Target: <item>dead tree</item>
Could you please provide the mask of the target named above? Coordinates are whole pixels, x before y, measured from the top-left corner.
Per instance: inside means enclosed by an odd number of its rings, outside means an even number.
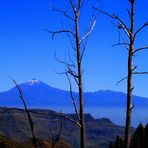
[[[60,126],[58,134],[55,136],[57,137],[53,136],[52,137],[52,144],[51,148],[54,148],[59,141],[60,141],[60,137],[62,132],[63,125],[62,121],[62,117],[60,115],[60,121],[59,119],[60,123]],[[60,113],[62,116],[61,112]]]
[[[81,148],[85,148],[86,146],[85,124],[84,117],[84,104],[83,87],[82,68],[82,61],[86,46],[88,36],[92,33],[93,30],[96,23],[96,22],[95,18],[91,25],[88,31],[88,32],[85,33],[83,37],[80,37],[82,32],[79,26],[81,10],[83,4],[83,0],[69,0],[70,7],[71,9],[73,14],[71,15],[66,11],[61,10],[54,8],[52,8],[53,10],[62,14],[70,20],[71,20],[72,24],[74,27],[74,29],[64,29],[55,31],[51,31],[47,30],[52,34],[52,38],[54,38],[55,35],[61,33],[66,33],[69,38],[70,42],[72,48],[75,53],[76,57],[76,62],[75,62],[69,58],[70,59],[70,63],[69,63],[65,60],[66,61],[62,61],[56,58],[59,62],[65,65],[66,67],[65,71],[63,73],[61,73],[66,75],[70,85],[70,93],[72,101],[75,111],[77,118],[77,120],[80,125],[80,144]],[[78,97],[79,101],[78,107],[76,101],[73,95],[72,89],[72,85],[71,78],[73,78],[76,83],[78,87],[79,99]],[[78,108],[79,105],[79,110]]]
[[[127,9],[128,14],[129,16],[130,26],[127,25],[121,18],[114,14],[110,14],[110,13],[103,11],[97,8],[94,8],[98,11],[108,16],[117,21],[117,24],[113,24],[118,28],[118,31],[123,30],[125,34],[125,38],[123,38],[123,42],[119,41],[119,43],[113,46],[124,45],[128,51],[128,64],[127,68],[128,72],[127,76],[119,81],[118,83],[119,83],[124,80],[127,79],[127,101],[126,118],[125,135],[125,147],[128,148],[130,147],[130,135],[131,121],[133,105],[132,102],[132,92],[134,88],[133,85],[133,75],[136,74],[148,74],[147,72],[135,72],[135,69],[138,67],[133,65],[133,57],[134,57],[136,53],[145,49],[148,49],[148,46],[143,47],[139,48],[136,49],[135,46],[136,38],[139,33],[146,27],[148,26],[148,22],[144,23],[139,29],[135,31],[135,1],[137,0],[128,0],[128,1],[130,4],[130,9]],[[126,37],[128,40],[127,42],[125,39]]]
[[[23,104],[25,111],[27,115],[30,127],[32,136],[32,142],[35,148],[37,148],[37,140],[35,136],[34,130],[34,126],[32,118],[28,109],[26,103],[24,99],[23,93],[21,89],[17,83],[14,79],[12,79],[14,83],[19,94],[19,96]]]

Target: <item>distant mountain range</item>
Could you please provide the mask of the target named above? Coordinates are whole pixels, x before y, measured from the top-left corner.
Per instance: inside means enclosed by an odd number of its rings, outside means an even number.
[[[69,91],[62,90],[60,89],[54,88],[38,80],[34,79],[31,80],[27,82],[26,82],[19,85],[23,92],[27,105],[31,108],[50,108],[55,110],[58,109],[58,112],[61,109],[65,110],[65,108],[72,108],[72,102],[70,98],[70,94]],[[88,92],[84,93],[85,103],[86,110],[89,107],[125,107],[126,105],[126,94],[121,92],[117,92],[108,90],[99,90],[101,91],[92,92]],[[2,92],[0,94],[0,106],[13,107],[22,107],[22,102],[20,101],[18,92],[16,88],[16,86],[8,91]],[[138,107],[147,107],[148,105],[148,98],[141,97],[137,96],[133,96],[133,104]],[[73,95],[74,93],[75,98],[78,98],[78,93],[74,92]]]

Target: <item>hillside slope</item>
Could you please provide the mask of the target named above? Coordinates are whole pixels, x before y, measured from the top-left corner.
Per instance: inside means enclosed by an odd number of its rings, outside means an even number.
[[[90,148],[106,148],[111,141],[114,141],[116,136],[119,135],[122,137],[124,133],[124,128],[120,126],[118,126],[114,124],[109,120],[104,118],[100,119],[94,119],[90,114],[86,114],[85,117],[86,124],[87,138],[87,146]],[[29,140],[31,136],[29,125],[27,119],[26,113],[22,110],[6,108],[0,108],[1,117],[0,122],[0,133],[5,136],[18,142],[21,142]],[[55,137],[58,134],[60,125],[59,117],[53,116],[56,112],[49,110],[33,109],[35,110],[30,110],[32,116],[35,129],[35,134],[38,139],[50,139],[51,137]],[[66,141],[66,142],[71,144],[74,148],[79,148],[79,128],[68,120],[62,119],[63,126],[62,129],[62,134],[60,139]],[[73,118],[75,118],[75,114],[66,114],[69,116]]]

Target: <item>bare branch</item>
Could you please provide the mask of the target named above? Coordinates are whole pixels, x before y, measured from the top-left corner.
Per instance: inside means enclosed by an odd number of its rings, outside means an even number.
[[[71,70],[69,67],[67,73],[71,74],[73,77],[78,78],[78,76],[76,72]]]
[[[134,89],[134,85],[132,88],[132,92]]]
[[[87,38],[86,38],[85,42],[86,40],[85,44],[84,42],[83,45],[81,55],[80,61],[81,60],[82,61],[85,51],[87,43]]]
[[[70,0],[71,7],[73,8],[73,11],[76,16],[77,9],[76,11],[76,6],[74,4],[72,0]]]
[[[68,57],[70,62],[74,65],[74,70],[76,67],[76,66],[72,58],[71,57],[70,49],[68,49]]]
[[[74,42],[68,32],[67,35],[70,41],[71,46],[74,50],[75,52],[76,50],[75,43]]]
[[[130,46],[128,42],[123,38],[122,37],[123,42],[112,45],[113,46],[111,47],[120,46],[124,45],[127,50],[129,50],[129,46]]]
[[[55,71],[57,74],[66,75],[66,73],[70,74],[74,79],[77,85],[78,85],[78,79],[77,81],[78,76],[75,71],[73,71],[69,69],[68,71],[66,68],[64,72],[59,72]]]
[[[73,21],[76,21],[68,14],[69,13],[55,8],[52,8],[53,11],[60,12],[61,13],[66,17]]]
[[[66,72],[72,75],[77,85],[78,85],[78,81],[76,77],[72,74],[68,72]]]
[[[63,114],[51,114],[47,113],[49,114],[43,114],[45,115],[49,115],[59,117],[59,116],[74,123],[75,124],[79,127],[81,127],[80,123],[76,121],[68,116]],[[30,111],[33,113],[39,114],[41,113]]]
[[[72,70],[71,68],[75,69],[75,65],[72,61],[72,64],[67,63],[66,60],[64,61],[61,60],[56,57],[56,53],[54,53],[55,59],[60,63],[65,65],[67,69],[67,70],[64,71],[66,72],[55,72],[59,74],[64,74],[68,73],[73,76],[74,79],[78,86],[78,79],[77,81],[78,75],[75,71],[76,70]]]
[[[132,3],[132,0],[127,0],[131,3]]]
[[[84,35],[80,41],[79,45],[80,43],[81,45],[81,42],[87,38],[92,32],[95,26],[96,22],[96,21],[95,19],[89,31]]]
[[[75,33],[73,31],[64,29],[63,30],[53,31],[47,30],[48,32],[52,34],[52,39],[54,39],[54,37],[56,34],[65,33],[69,33],[74,36],[75,36]]]
[[[133,72],[133,74],[136,74],[141,75],[139,74],[143,75],[148,74],[148,72]]]
[[[127,11],[127,12],[131,20],[132,17],[130,12],[128,8]]]
[[[134,109],[135,105],[132,105],[130,109],[132,111]]]
[[[120,30],[119,25],[118,25],[111,21],[111,22],[114,26],[118,28],[118,43],[120,43],[120,35],[121,37],[120,33],[121,35]]]
[[[29,124],[31,129],[32,137],[32,141],[35,147],[37,148],[37,143],[36,138],[34,132],[34,127],[31,115],[30,114],[25,101],[24,98],[23,94],[21,89],[17,83],[14,79],[12,79],[19,93],[20,97],[21,100],[24,106],[25,110],[26,114],[27,112],[28,121],[29,119]]]
[[[120,22],[120,26],[117,28],[122,29],[123,29],[127,36],[130,37],[130,33],[131,34],[129,30],[126,26],[121,23]]]
[[[56,137],[57,138],[52,137],[52,148],[54,148],[58,142],[59,142],[62,131],[63,125],[62,120],[60,115],[60,126],[59,131]],[[61,115],[61,110],[60,113]]]
[[[75,111],[78,121],[80,121],[80,118],[77,107],[74,96],[73,97],[72,86],[71,81],[68,75],[68,73],[66,73],[67,78],[69,82],[70,88],[70,94],[72,101]]]
[[[130,47],[130,44],[123,38],[122,37],[124,44],[125,42],[125,47],[128,51]]]
[[[81,5],[82,0],[78,0],[78,11],[80,11]]]
[[[65,61],[63,60],[59,60],[61,59],[57,58],[56,53],[54,51],[54,56],[55,60],[61,64],[63,64],[67,66],[67,67],[71,67],[75,68],[75,66],[72,62],[72,64],[67,63],[65,59]]]
[[[127,26],[122,20],[122,19],[118,17],[118,16],[114,14],[110,14],[107,12],[101,10],[97,8],[93,7],[94,9],[112,18],[118,20],[118,21],[120,24],[120,26],[117,26],[121,29],[122,28],[124,30],[128,37],[130,37],[131,32],[130,31]]]
[[[136,68],[137,70],[137,66],[135,66],[132,70],[132,73]]]
[[[57,114],[59,113],[54,114],[46,113],[42,114],[38,112],[32,111],[33,110],[29,111],[36,114],[45,115],[49,115],[57,117],[59,117],[59,116],[63,118],[72,122],[78,126],[79,127],[81,127],[80,123],[76,121],[68,116],[63,114]]]
[[[134,40],[136,38],[137,34],[143,30],[144,28],[148,26],[148,22],[145,23],[136,31],[134,35]]]
[[[63,123],[62,122],[61,115],[60,118],[60,127],[58,135],[58,138],[60,138],[62,131]],[[60,115],[62,114],[61,110],[60,112]]]
[[[128,45],[129,47],[129,44],[127,43],[119,43],[112,45],[112,47],[124,45]]]
[[[118,85],[123,81],[127,79],[129,77],[125,77],[123,78],[116,83],[116,85]]]
[[[141,51],[145,49],[148,49],[148,46],[143,47],[139,48],[134,51],[133,50],[133,55],[139,51]]]

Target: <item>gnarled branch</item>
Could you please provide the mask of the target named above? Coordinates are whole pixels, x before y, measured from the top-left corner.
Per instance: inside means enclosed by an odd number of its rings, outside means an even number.
[[[97,8],[93,7],[94,9],[112,18],[118,20],[118,22],[121,24],[117,27],[120,29],[123,29],[129,38],[131,33],[131,32],[128,28],[126,24],[125,24],[123,20],[122,22],[122,19],[117,16],[118,15],[107,13],[109,12],[106,12]]]
[[[72,30],[68,30],[64,29],[63,30],[53,31],[47,30],[48,32],[52,34],[52,39],[54,39],[54,37],[56,34],[65,33],[69,33],[74,36],[75,36],[75,34]]]

